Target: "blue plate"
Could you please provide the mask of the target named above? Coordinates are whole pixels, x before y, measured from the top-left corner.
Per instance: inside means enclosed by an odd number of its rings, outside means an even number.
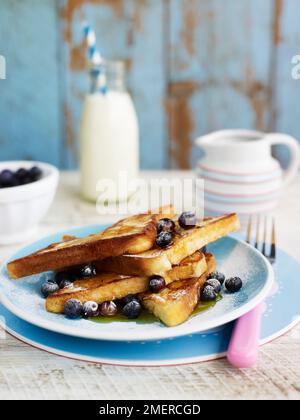
[[[0,324],[11,334],[21,340],[33,346],[55,354],[75,359],[93,362],[132,366],[151,366],[174,365],[189,363],[194,363],[221,357],[226,353],[232,329],[232,323],[222,326],[216,331],[201,333],[159,341],[142,342],[121,342],[117,344],[113,341],[98,341],[72,337],[48,331],[30,324],[17,317],[0,305]],[[261,345],[283,334],[299,321],[300,311],[299,303],[300,299],[299,277],[300,273],[300,264],[279,249],[277,266],[275,266],[275,280],[270,294],[265,303],[265,310],[263,315],[260,339]]]
[[[267,260],[257,251],[243,242],[231,237],[226,237],[210,245],[209,249],[216,257],[218,270],[223,272],[228,276],[240,276],[243,280],[244,285],[240,292],[233,294],[223,293],[223,299],[210,310],[193,316],[186,322],[178,326],[170,328],[159,322],[141,323],[137,321],[127,322],[95,323],[85,319],[71,320],[62,315],[48,313],[45,309],[45,304],[40,292],[41,285],[45,279],[45,275],[35,275],[17,281],[10,279],[5,266],[0,269],[0,291],[1,303],[11,312],[23,320],[42,328],[52,331],[76,337],[103,340],[125,341],[158,340],[182,336],[219,327],[243,315],[265,299],[273,284],[273,271]],[[61,239],[62,235],[67,233],[81,237],[100,231],[105,226],[89,226],[50,236],[24,248],[10,259],[14,259],[31,253]]]

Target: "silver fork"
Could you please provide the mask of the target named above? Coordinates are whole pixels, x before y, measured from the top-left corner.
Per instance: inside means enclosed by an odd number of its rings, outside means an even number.
[[[238,319],[235,323],[234,329],[230,341],[227,353],[227,360],[234,366],[240,368],[247,368],[252,367],[256,364],[257,360],[259,345],[259,340],[261,323],[261,319],[263,311],[263,302],[251,311]],[[272,218],[271,241],[270,253],[267,253],[268,219],[265,215],[264,223],[263,242],[261,250],[259,248],[260,241],[261,219],[259,215],[257,219],[255,239],[254,240],[254,247],[260,251],[268,260],[272,264],[274,264],[276,257],[276,241],[275,222]],[[246,238],[247,243],[251,245],[252,217],[250,217],[248,222]]]
[[[271,264],[274,264],[276,260],[276,238],[275,221],[273,217],[272,219],[271,240],[270,251],[268,254],[267,251],[268,220],[268,216],[264,216],[264,221],[263,228],[264,226],[263,238],[263,242],[261,250],[259,248],[260,237],[261,223],[261,217],[258,215],[257,219],[255,239],[254,246],[257,249],[268,259]],[[247,227],[246,240],[247,244],[251,244],[252,219],[250,215]]]

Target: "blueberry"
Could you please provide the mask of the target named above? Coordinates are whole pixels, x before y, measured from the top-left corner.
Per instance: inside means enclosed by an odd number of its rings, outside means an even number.
[[[156,244],[161,248],[165,248],[169,246],[173,243],[173,234],[170,232],[164,232],[164,231],[159,233],[156,239]]]
[[[225,275],[223,273],[216,271],[215,272],[211,272],[208,277],[208,279],[217,279],[220,283],[222,286],[225,280]]]
[[[14,175],[12,171],[7,169],[6,169],[2,171],[1,170],[0,176],[0,180],[1,184],[5,184],[9,182],[10,182],[10,181]]]
[[[64,282],[73,282],[74,278],[72,273],[68,271],[59,271],[61,272],[56,272],[54,277],[54,281],[61,287],[61,283]]]
[[[9,187],[14,187],[19,186],[19,183],[15,176],[14,176],[10,184],[11,185],[6,186]]]
[[[90,264],[83,266],[80,271],[80,273],[81,277],[86,278],[88,278],[96,275],[97,274],[96,267],[94,265]]]
[[[186,229],[190,229],[195,227],[197,222],[197,221],[195,213],[191,212],[186,212],[182,213],[178,220],[178,222],[181,228]]]
[[[0,173],[0,183],[1,187],[5,188],[17,186],[18,185],[18,181],[15,176],[13,172],[10,170],[6,170],[8,169],[4,170]]]
[[[23,168],[21,168],[16,171],[15,175],[19,182],[20,182],[24,179],[28,177],[29,175],[27,170]]]
[[[234,277],[227,279],[225,282],[225,286],[228,291],[228,292],[232,293],[236,293],[237,292],[241,289],[243,284],[241,279],[238,277]]]
[[[133,300],[135,300],[139,302],[139,300],[137,296],[132,294],[127,295],[124,299],[123,297],[123,301],[124,305],[125,305]]]
[[[99,315],[99,307],[97,303],[92,301],[88,301],[83,304],[83,310],[82,312],[84,317],[94,317]]]
[[[59,290],[59,286],[55,283],[53,281],[49,281],[49,280],[43,284],[41,288],[42,295],[46,298],[50,295],[58,291]]]
[[[19,184],[22,185],[24,185],[32,183],[32,179],[28,176],[25,177],[19,180]]]
[[[59,285],[59,288],[62,289],[69,287],[73,284],[72,281],[65,279],[61,281]]]
[[[174,221],[168,218],[162,218],[164,219],[160,219],[157,225],[157,229],[158,233],[163,232],[161,231],[170,232],[174,232],[175,229],[175,225]]]
[[[132,301],[128,303],[124,306],[122,311],[123,315],[130,319],[134,319],[138,317],[140,315],[142,308],[140,303],[136,300],[132,300]]]
[[[34,182],[38,180],[42,177],[42,171],[39,167],[35,166],[33,166],[29,171],[29,175],[30,179]]]
[[[82,315],[83,309],[83,307],[80,301],[76,299],[71,299],[67,301],[66,300],[64,307],[64,313],[67,317],[72,318],[78,318]]]
[[[205,286],[208,285],[213,287],[215,292],[220,294],[221,288],[222,287],[220,282],[216,279],[208,279],[205,284]]]
[[[100,306],[99,304],[99,311],[102,316],[115,316],[117,313],[118,309],[116,304],[112,301],[105,301],[107,302],[103,302]]]
[[[212,301],[216,300],[217,296],[216,292],[215,292],[213,287],[209,285],[206,285],[202,291],[201,294],[201,301],[206,302]]]
[[[149,280],[149,290],[154,293],[157,293],[165,287],[166,283],[165,284],[165,280],[162,276],[156,275],[152,276],[151,276]]]

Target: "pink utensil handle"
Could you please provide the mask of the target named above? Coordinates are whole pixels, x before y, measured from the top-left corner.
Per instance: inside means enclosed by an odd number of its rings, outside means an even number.
[[[259,340],[262,314],[263,310],[263,304],[259,304],[258,306],[248,313],[241,317],[236,321],[227,352],[227,358],[230,364],[238,368],[248,368],[252,367],[256,364],[258,356]]]

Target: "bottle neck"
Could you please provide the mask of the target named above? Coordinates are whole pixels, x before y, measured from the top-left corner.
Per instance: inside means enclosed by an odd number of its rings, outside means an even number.
[[[90,93],[95,93],[100,92],[105,93],[108,91],[114,91],[123,92],[127,90],[126,81],[126,73],[125,62],[121,61],[105,61],[98,67],[90,67]]]

